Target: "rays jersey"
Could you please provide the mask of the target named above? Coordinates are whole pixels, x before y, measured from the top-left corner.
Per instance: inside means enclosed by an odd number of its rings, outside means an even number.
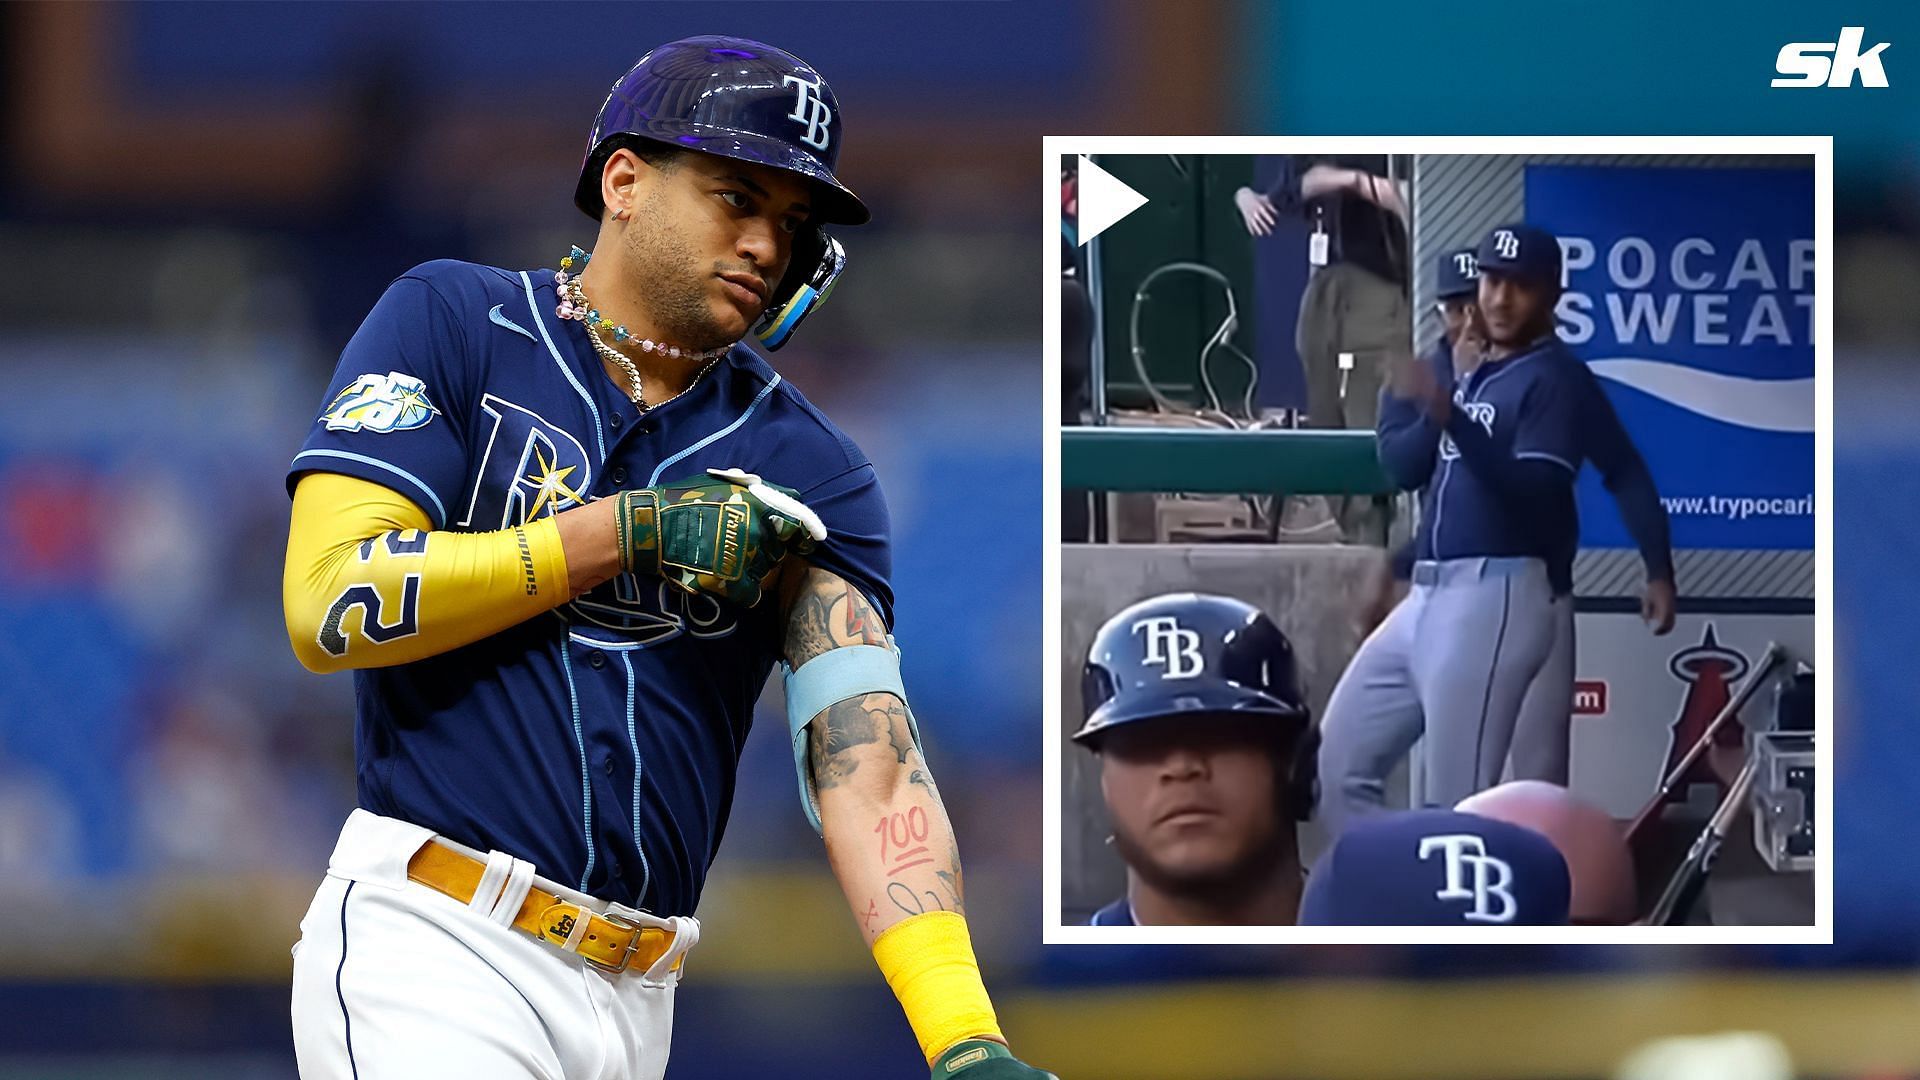
[[[1592,379],[1591,373],[1551,334],[1524,352],[1503,360],[1483,363],[1462,382],[1453,383],[1453,409],[1486,433],[1502,459],[1545,461],[1565,471],[1566,482],[1530,505],[1518,506],[1465,465],[1451,435],[1441,432],[1435,447],[1433,428],[1416,403],[1385,395],[1378,430],[1382,462],[1404,487],[1425,485],[1415,557],[1423,561],[1480,556],[1530,556],[1552,561],[1578,532],[1572,482],[1585,458],[1580,418]],[[1450,357],[1443,373],[1451,377]]]
[[[1570,484],[1582,461],[1591,461],[1614,496],[1624,522],[1654,578],[1673,579],[1668,523],[1652,476],[1593,372],[1556,338],[1544,338],[1524,354],[1480,366],[1462,383],[1455,382],[1450,345],[1443,336],[1425,356],[1441,385],[1453,390],[1455,408],[1464,410],[1517,459],[1544,460],[1567,469]],[[1571,595],[1573,562],[1579,547],[1579,521],[1571,487],[1517,513],[1464,466],[1450,436],[1441,434],[1436,452],[1419,404],[1381,392],[1379,432],[1382,459],[1392,473],[1423,477],[1422,524],[1409,548],[1396,554],[1396,577],[1407,579],[1414,559],[1443,559],[1474,555],[1531,555],[1545,558],[1554,595]]]
[[[405,819],[482,850],[499,849],[533,862],[540,873],[589,893],[665,915],[692,914],[727,821],[739,758],[758,696],[782,650],[783,628],[776,599],[745,609],[641,575],[622,575],[558,609],[468,646],[417,662],[355,671],[357,803],[374,813]],[[608,378],[580,323],[557,318],[552,270],[518,272],[440,260],[417,267],[394,282],[347,345],[315,421],[288,474],[289,491],[304,471],[331,470],[385,485],[415,502],[440,530],[489,531],[520,525],[618,492],[737,466],[798,490],[831,531],[810,561],[858,586],[892,625],[889,521],[874,469],[855,444],[753,351],[737,345],[684,394],[642,415]],[[413,613],[367,611],[367,625],[403,626]]]

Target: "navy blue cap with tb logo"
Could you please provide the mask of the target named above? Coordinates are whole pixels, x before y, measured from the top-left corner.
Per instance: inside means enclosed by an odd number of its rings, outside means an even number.
[[[1479,273],[1477,255],[1475,249],[1467,248],[1444,253],[1438,260],[1436,298],[1442,300],[1471,295],[1476,292]]]
[[[1558,240],[1546,230],[1523,224],[1509,224],[1492,229],[1481,242],[1476,252],[1479,273],[1505,275],[1557,288],[1561,282],[1562,255]]]

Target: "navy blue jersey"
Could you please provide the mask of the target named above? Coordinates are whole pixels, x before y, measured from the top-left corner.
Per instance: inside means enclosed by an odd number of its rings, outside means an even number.
[[[1390,387],[1382,387],[1377,408],[1377,431],[1398,430],[1420,420],[1420,407],[1414,402],[1394,396]],[[1419,358],[1433,367],[1438,385],[1451,391],[1453,383],[1452,346],[1444,333]],[[1389,564],[1392,577],[1399,581],[1410,581],[1418,553],[1419,539],[1417,535],[1389,552]],[[1418,466],[1424,472],[1431,473],[1431,459],[1422,461]],[[1383,463],[1386,462],[1384,436],[1377,436],[1381,441]],[[1424,480],[1416,486],[1424,488]]]
[[[1412,544],[1417,559],[1526,555],[1544,558],[1555,595],[1572,592],[1572,564],[1579,545],[1579,525],[1571,485],[1583,460],[1593,462],[1616,501],[1653,578],[1672,579],[1668,521],[1647,468],[1595,376],[1556,339],[1544,339],[1526,353],[1480,366],[1462,386],[1453,384],[1451,350],[1443,337],[1426,355],[1442,385],[1452,390],[1455,406],[1447,434],[1438,431],[1416,403],[1382,393],[1378,427],[1381,461],[1399,486],[1422,490],[1423,523]],[[1476,420],[1482,434],[1464,433],[1487,461],[1464,462],[1452,432]],[[1517,409],[1533,410],[1522,420],[1511,415]],[[1503,409],[1512,423],[1500,424]]]
[[[1441,385],[1451,388],[1454,382],[1453,359],[1453,346],[1444,334],[1425,352],[1424,357],[1434,370]]]
[[[1095,912],[1089,921],[1089,926],[1131,926],[1136,924],[1129,900],[1123,897]]]
[[[1674,580],[1669,521],[1652,476],[1596,376],[1582,364],[1585,402],[1579,410],[1582,453],[1593,463],[1620,512],[1625,527],[1642,555],[1650,580]],[[1558,595],[1572,592],[1572,563],[1579,546],[1578,523],[1574,517],[1548,565],[1549,580]]]
[[[1446,431],[1441,433],[1417,406],[1402,401],[1379,421],[1380,454],[1390,473],[1404,488],[1426,485],[1417,554],[1421,560],[1487,556],[1551,558],[1575,526],[1573,481],[1583,460],[1578,425],[1580,378],[1592,376],[1556,339],[1549,337],[1511,358],[1485,362],[1452,388],[1453,407]]]
[[[1376,438],[1379,458],[1390,479],[1402,490],[1422,492],[1424,506],[1424,490],[1432,477],[1439,443],[1439,432],[1425,417],[1421,403],[1394,395],[1391,386],[1381,388],[1377,409]],[[1419,358],[1432,367],[1438,385],[1451,394],[1454,390],[1451,346],[1444,335]],[[1418,546],[1418,536],[1413,543]]]
[[[368,810],[419,824],[476,848],[509,851],[559,882],[663,915],[692,914],[727,821],[739,758],[758,697],[783,646],[779,607],[772,599],[746,610],[642,575],[621,575],[565,606],[466,647],[409,664],[355,671],[358,802]],[[396,279],[346,347],[317,421],[288,472],[289,491],[306,470],[345,473],[387,486],[414,501],[440,530],[487,531],[509,527],[630,489],[702,474],[707,467],[740,467],[798,490],[831,531],[810,561],[858,586],[892,625],[890,523],[873,467],[855,444],[752,351],[738,346],[684,394],[642,415],[608,378],[579,321],[558,319],[552,270],[522,272],[438,260]],[[392,401],[391,408],[343,408],[342,401]]]

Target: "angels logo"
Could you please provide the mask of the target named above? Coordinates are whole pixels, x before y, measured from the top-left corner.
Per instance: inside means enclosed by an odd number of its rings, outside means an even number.
[[[1700,643],[1676,653],[1669,662],[1670,673],[1687,685],[1687,692],[1672,727],[1673,737],[1661,775],[1669,774],[1704,733],[1708,726],[1732,699],[1732,685],[1747,673],[1750,662],[1738,651],[1719,645],[1712,623],[1707,623]],[[1669,793],[1669,801],[1678,801],[1692,783],[1717,783],[1702,754]],[[1728,723],[1715,736],[1715,746],[1739,747],[1743,738],[1738,723]]]

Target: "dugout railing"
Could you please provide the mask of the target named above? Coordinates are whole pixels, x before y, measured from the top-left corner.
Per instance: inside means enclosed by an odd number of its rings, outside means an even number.
[[[1257,429],[1245,430],[1110,426],[1067,426],[1061,431],[1061,483],[1063,490],[1102,493],[1167,493],[1270,496],[1307,495],[1344,495],[1370,497],[1380,510],[1378,521],[1389,528],[1394,514],[1396,489],[1379,464],[1372,430]]]

